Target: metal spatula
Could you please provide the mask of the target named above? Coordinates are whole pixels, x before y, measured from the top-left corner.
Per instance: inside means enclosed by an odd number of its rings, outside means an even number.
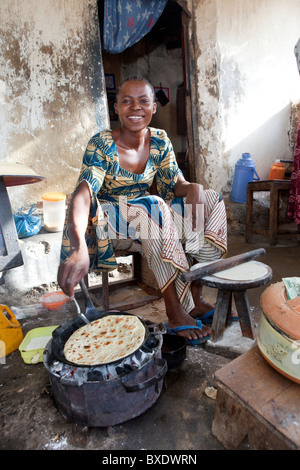
[[[96,309],[92,301],[89,293],[84,281],[84,279],[83,278],[80,282],[80,286],[84,297],[85,299],[85,316],[88,317],[87,319],[96,317],[99,318],[105,314]]]
[[[84,314],[82,313],[79,305],[75,298],[73,300],[75,304],[77,311],[78,315],[83,319],[86,324],[90,324],[90,322]]]

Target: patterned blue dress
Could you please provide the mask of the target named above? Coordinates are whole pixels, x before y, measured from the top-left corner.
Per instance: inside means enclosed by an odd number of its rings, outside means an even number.
[[[87,181],[91,195],[91,204],[86,239],[90,257],[90,269],[94,271],[111,270],[117,268],[112,239],[132,239],[134,243],[142,246],[142,253],[146,256],[149,266],[153,271],[162,292],[174,280],[179,298],[183,300],[189,286],[183,283],[177,273],[187,271],[195,260],[201,262],[221,258],[227,251],[227,226],[225,206],[218,193],[212,190],[205,191],[210,213],[210,217],[201,234],[190,233],[188,238],[186,227],[182,230],[182,221],[186,220],[184,199],[174,197],[173,189],[180,173],[172,145],[165,131],[150,127],[150,153],[144,172],[140,174],[131,173],[120,166],[117,146],[110,131],[105,130],[96,134],[90,139],[83,157],[82,167],[76,187],[83,181]],[[68,257],[70,251],[67,218],[63,233],[61,256],[61,262]],[[158,196],[149,195],[149,189],[155,180]]]

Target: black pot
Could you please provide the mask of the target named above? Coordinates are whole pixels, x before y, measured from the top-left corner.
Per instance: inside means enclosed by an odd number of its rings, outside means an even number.
[[[162,354],[162,358],[166,360],[169,368],[175,367],[182,363],[186,356],[186,349],[187,341],[184,337],[170,334],[163,334]]]
[[[142,366],[125,375],[108,380],[96,380],[72,379],[72,373],[82,369],[74,368],[69,375],[61,375],[52,370],[51,366],[58,362],[52,351],[50,340],[44,351],[44,364],[49,373],[49,377],[54,401],[58,409],[64,416],[77,424],[93,427],[102,427],[113,426],[130,420],[145,412],[156,402],[162,391],[164,377],[167,371],[167,361],[161,358],[161,342],[157,346],[151,359]]]

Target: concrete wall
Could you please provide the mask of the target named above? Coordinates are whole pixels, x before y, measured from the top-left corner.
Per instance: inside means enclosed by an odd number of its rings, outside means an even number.
[[[106,97],[103,91],[103,71],[100,46],[97,0],[1,0],[0,5],[1,26],[0,33],[0,161],[19,162],[32,168],[36,173],[48,177],[45,182],[24,186],[9,188],[9,194],[13,210],[41,199],[41,193],[52,190],[67,193],[71,192],[77,178],[84,150],[90,136],[99,129],[106,127],[108,123]]]
[[[291,104],[300,99],[300,82],[293,49],[299,37],[300,0],[294,0],[210,0],[189,0],[188,3],[193,15],[190,32],[194,55],[193,92],[196,150],[196,172],[197,180],[224,193],[230,192],[235,164],[244,152],[251,152],[258,173],[261,179],[267,178],[270,166],[277,159],[288,159],[293,157],[289,144],[290,116]]]
[[[78,174],[84,149],[88,139],[94,132],[108,125],[106,97],[103,91],[103,75],[96,0],[1,0],[0,5],[1,22],[0,34],[0,161],[19,162],[29,166],[38,173],[47,177],[47,182],[8,189],[13,209],[38,201],[42,193],[49,190],[71,193]],[[194,59],[192,65],[194,129],[196,146],[195,172],[198,181],[226,193],[230,193],[235,163],[243,152],[251,152],[261,179],[267,177],[270,166],[278,158],[292,158],[289,142],[290,114],[291,104],[300,98],[300,85],[293,50],[299,34],[300,0],[187,0],[192,13],[190,36]],[[157,113],[152,124],[163,127],[173,136],[175,151],[185,151],[187,140],[174,132],[176,119],[175,98],[177,85],[182,81],[181,57],[177,57],[178,50],[167,52],[161,47],[151,57],[123,65],[123,72],[130,73],[132,68],[141,73],[151,68],[151,81],[156,85],[170,83],[171,103]]]

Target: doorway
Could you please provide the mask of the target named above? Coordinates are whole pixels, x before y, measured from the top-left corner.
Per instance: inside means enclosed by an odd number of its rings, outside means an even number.
[[[193,141],[190,122],[189,95],[186,90],[189,89],[186,54],[186,19],[188,19],[188,11],[185,7],[185,1],[179,1],[169,0],[162,14],[149,33],[138,42],[121,53],[112,54],[102,50],[102,58],[105,77],[111,129],[118,127],[118,117],[114,112],[114,102],[118,85],[126,78],[135,75],[143,76],[151,82],[154,87],[158,97],[163,92],[166,99],[157,99],[157,112],[152,118],[151,126],[164,129],[167,133],[172,142],[179,166],[182,170],[186,179],[190,179],[191,175],[189,162],[193,148]],[[98,5],[101,40],[103,45],[103,36],[104,0],[98,0]]]

